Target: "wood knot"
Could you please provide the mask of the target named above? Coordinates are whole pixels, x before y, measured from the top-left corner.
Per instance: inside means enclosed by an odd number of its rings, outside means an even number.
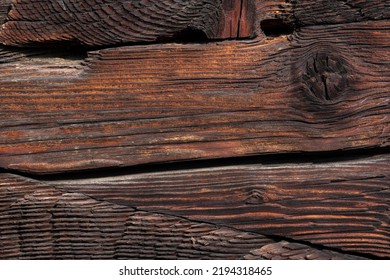
[[[245,201],[246,204],[260,204],[268,202],[270,199],[266,196],[264,192],[256,189],[252,189],[254,190],[251,190]]]
[[[327,53],[317,53],[307,60],[303,76],[302,76],[304,87],[309,94],[322,101],[334,101],[339,99],[343,94],[348,85],[347,72],[344,61],[342,59]]]

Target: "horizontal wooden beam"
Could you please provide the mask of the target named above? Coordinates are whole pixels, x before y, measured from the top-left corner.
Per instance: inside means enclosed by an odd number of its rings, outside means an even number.
[[[79,193],[61,191],[51,185],[9,174],[0,174],[0,259],[276,259],[361,259],[361,257],[326,250],[289,242],[278,242],[261,235],[210,224],[195,222],[182,218],[136,210],[132,208],[97,200]]]
[[[305,28],[296,34],[272,39],[201,44],[170,44],[113,48],[90,52],[86,61],[71,56],[26,58],[2,65],[0,69],[0,167],[31,172],[44,173],[134,165],[157,162],[231,157],[277,153],[330,151],[387,147],[390,139],[390,106],[388,90],[390,86],[390,58],[388,49],[390,21],[375,22]]]
[[[285,237],[349,251],[385,257],[390,257],[390,184],[390,155],[385,155],[366,159],[312,164],[307,163],[266,165],[258,164],[173,171],[114,177],[49,182],[54,186],[68,192],[82,192],[93,198],[145,210],[176,215],[194,220],[229,226],[248,231],[277,236]]]
[[[296,28],[313,25],[334,24],[390,19],[390,7],[387,0],[332,1],[324,0],[296,1],[274,0],[207,0],[197,1],[193,0],[179,1],[166,0],[162,1],[152,0],[136,1],[124,0],[116,1],[106,0],[97,2],[91,0],[80,2],[74,0],[50,1],[45,0],[35,1],[28,0],[18,1],[11,5],[12,0],[0,0],[0,24],[4,24],[0,30],[0,42],[7,45],[21,46],[32,45],[39,43],[62,42],[67,41],[72,44],[94,47],[119,44],[179,40],[220,39],[233,39],[267,35],[290,33]]]

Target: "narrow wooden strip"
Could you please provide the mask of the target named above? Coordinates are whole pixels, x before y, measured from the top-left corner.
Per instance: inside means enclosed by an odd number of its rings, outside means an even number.
[[[390,86],[390,58],[388,50],[390,20],[325,27],[321,26],[306,28],[293,36],[266,40],[179,45],[175,44],[113,48],[90,53],[86,62],[70,59],[55,60],[38,58],[38,62],[6,63],[0,69],[0,167],[43,173],[133,165],[156,162],[218,158],[289,152],[311,152],[388,147],[390,136],[390,106],[388,90]]]
[[[10,174],[0,174],[0,259],[228,259],[257,258],[261,257],[258,252],[262,247],[276,242],[259,234],[244,232],[223,227],[189,221],[185,219],[166,215],[137,211],[132,208],[95,200],[79,193],[60,191],[52,186]],[[317,254],[324,259],[337,258],[350,259],[357,259],[358,257],[346,254],[339,254],[334,252],[327,255]],[[302,252],[298,257],[306,259],[307,255]],[[295,251],[292,255],[297,258],[296,249],[291,249]],[[313,248],[314,252],[321,252]]]
[[[15,46],[22,46],[40,43],[67,41],[92,47],[132,43],[163,41],[175,39],[180,40],[196,40],[199,34],[209,39],[246,38],[253,36],[254,32],[253,20],[255,11],[252,0],[189,0],[184,1],[166,0],[144,0],[140,1],[124,0],[115,1],[111,0],[98,1],[92,0],[77,1],[73,0],[52,1],[42,0],[22,0],[14,2],[8,14],[7,20],[0,29],[0,43]],[[249,5],[251,9],[243,11]]]
[[[269,28],[273,29],[274,34],[283,33],[289,25],[298,28],[304,26],[331,24],[341,24],[348,23],[369,21],[386,19],[390,19],[390,3],[386,0],[340,0],[336,1],[320,0],[255,0],[257,15],[257,21],[256,26],[261,27],[260,23],[263,23],[265,28]],[[261,34],[261,28],[258,33]]]
[[[353,160],[320,164],[305,164],[247,165],[154,173],[104,178],[50,182],[65,191],[82,192],[92,197],[122,205],[132,206],[145,210],[162,212],[181,216],[196,220],[221,224],[260,233],[286,237],[345,250],[385,257],[390,257],[390,155],[385,155],[361,160]]]
[[[16,2],[11,7],[11,0],[0,0],[0,25],[7,21],[0,32],[0,41],[8,45],[22,45],[54,41],[67,41],[92,46],[110,45],[114,44],[159,41],[174,39],[196,40],[202,38],[202,34],[210,39],[246,38],[254,36],[257,28],[257,35],[261,36],[264,32],[268,35],[280,35],[285,32],[290,33],[296,28],[309,25],[335,24],[386,19],[390,19],[390,4],[385,0],[370,1],[366,0],[351,1],[305,0],[290,1],[280,0],[231,0],[175,1],[169,0],[159,1],[155,0],[133,1],[126,0],[116,1],[106,0],[97,2],[92,0],[85,1],[81,4],[74,0],[52,1],[43,0],[37,1],[25,0]]]

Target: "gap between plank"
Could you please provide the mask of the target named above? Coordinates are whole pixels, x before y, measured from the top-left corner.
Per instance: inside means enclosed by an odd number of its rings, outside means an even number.
[[[7,173],[17,175],[36,180],[52,181],[71,180],[90,179],[105,178],[117,176],[131,175],[172,171],[202,169],[233,166],[261,164],[265,165],[289,164],[310,163],[314,164],[333,163],[354,160],[360,160],[382,155],[390,154],[390,147],[355,150],[328,151],[322,152],[287,153],[238,157],[212,159],[204,160],[183,161],[173,162],[144,164],[140,165],[120,167],[112,167],[82,170],[80,171],[70,171],[51,173],[44,173],[40,174],[21,171],[12,169],[0,168],[0,173]]]

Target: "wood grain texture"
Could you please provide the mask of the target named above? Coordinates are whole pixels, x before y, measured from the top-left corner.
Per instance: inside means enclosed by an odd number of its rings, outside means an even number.
[[[388,1],[262,0],[162,0],[88,0],[84,1],[0,0],[0,168],[42,174],[119,167],[155,163],[274,154],[304,153],[370,149],[377,152],[384,152],[390,141],[390,52],[390,9]],[[42,176],[40,181],[0,172],[0,258],[35,259],[84,259],[88,258],[107,259],[356,259],[360,257],[390,258],[390,155],[383,154],[378,156],[328,162],[277,164],[248,164],[154,172],[97,178],[60,180]],[[253,38],[249,40],[217,40]]]
[[[0,0],[0,24],[3,24],[7,19],[8,12],[11,6],[12,0]]]
[[[36,1],[26,0],[20,1],[0,0],[0,24],[5,23],[0,31],[0,41],[5,44],[22,46],[45,42],[67,41],[76,44],[81,44],[89,46],[99,46],[128,43],[163,41],[187,39],[199,35],[196,31],[202,32],[208,39],[249,38],[256,34],[261,36],[263,32],[260,27],[260,23],[270,20],[281,20],[273,22],[275,28],[283,28],[284,24],[290,25],[295,28],[310,25],[333,24],[388,19],[390,18],[390,3],[385,0],[344,0],[340,1],[314,0],[209,0],[198,1],[192,0],[181,1],[167,0],[163,1],[151,0],[124,0],[118,1],[106,0],[97,2],[92,0],[80,2],[73,0],[51,1],[44,0]]]
[[[87,59],[39,57],[3,64],[0,69],[0,167],[31,172],[44,173],[112,167],[171,161],[218,158],[290,152],[311,152],[384,147],[389,146],[389,119],[390,57],[388,49],[390,21],[375,22],[305,28],[296,34],[272,39],[202,44],[171,44],[114,48],[90,52]]]
[[[186,170],[102,178],[64,181],[54,181],[49,183],[64,191],[81,192],[96,199],[144,210],[177,215],[195,220],[230,226],[247,231],[276,236],[287,237],[352,252],[364,253],[382,257],[390,257],[390,155],[384,155],[372,158],[319,164],[306,164],[244,165]]]
[[[286,1],[291,3],[293,10],[293,16],[299,25],[337,24],[338,23],[351,22],[366,21],[382,19],[390,19],[390,2],[386,0],[343,0],[333,1],[323,0],[307,1],[293,0],[291,1]]]
[[[184,1],[168,0],[105,0],[101,1],[89,0],[82,1],[70,0],[52,1],[42,0],[38,1],[26,0],[13,1],[13,3],[6,20],[0,30],[0,42],[6,45],[22,46],[40,43],[67,41],[92,47],[133,43],[161,41],[180,39],[185,31],[194,37],[195,31],[200,32],[209,39],[244,38],[253,37],[254,33],[253,21],[255,12],[252,0],[188,0]]]
[[[381,20],[390,18],[390,2],[386,0],[339,0],[335,1],[323,0],[255,0],[258,22],[257,27],[259,22],[266,20],[280,19],[286,24],[292,24],[297,28],[305,26],[320,25],[339,24],[368,21]]]
[[[309,246],[301,244],[288,242],[286,241],[280,241],[282,242],[273,243],[266,245],[261,248],[255,250],[251,250],[249,254],[244,256],[244,259],[253,260],[259,259],[276,260],[337,260],[344,260],[349,257],[344,254],[339,254],[329,250],[323,250],[315,249]],[[361,257],[353,257],[354,260],[360,259],[364,259]]]
[[[136,210],[132,208],[93,199],[80,193],[68,192],[61,191],[50,185],[9,174],[0,174],[0,259],[241,259],[269,257],[264,252],[277,254],[281,255],[279,250],[273,250],[267,247],[260,251],[264,246],[274,244],[277,248],[279,243],[271,239],[255,233],[250,233],[219,226],[190,221],[182,218]],[[282,256],[303,259],[307,258],[328,259],[361,259],[356,256],[334,252],[324,254],[322,250],[314,248],[296,251],[300,244],[291,243],[288,250],[284,250]]]

